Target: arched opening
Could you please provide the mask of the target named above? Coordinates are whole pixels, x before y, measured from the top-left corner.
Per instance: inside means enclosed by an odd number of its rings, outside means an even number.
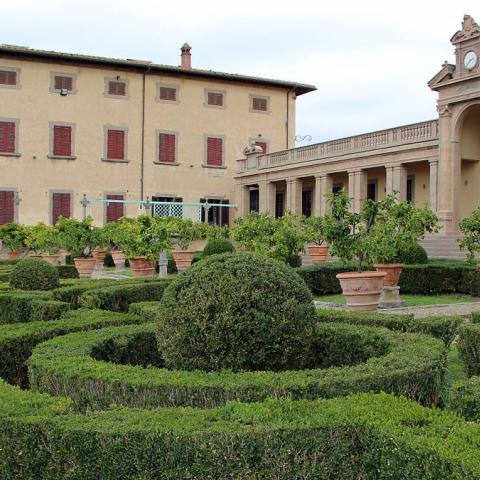
[[[459,214],[460,218],[470,215],[480,204],[480,105],[477,104],[470,107],[464,114],[463,121],[461,126],[460,143],[461,172],[460,193],[460,209]]]

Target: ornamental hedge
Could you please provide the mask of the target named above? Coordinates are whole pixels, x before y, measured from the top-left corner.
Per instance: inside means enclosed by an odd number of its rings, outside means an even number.
[[[39,343],[60,335],[83,330],[90,330],[112,325],[122,325],[142,322],[141,318],[135,315],[94,310],[79,311],[68,312],[62,319],[47,322],[41,321],[10,325],[0,325],[0,377],[11,383],[23,386],[27,386],[27,370],[25,364],[33,349]]]
[[[407,478],[411,480],[480,479],[480,460],[477,447],[480,442],[480,425],[467,422],[453,414],[436,409],[427,409],[414,402],[384,394],[362,394],[330,400],[320,399],[314,401],[270,400],[261,403],[245,404],[234,402],[213,409],[169,408],[150,410],[115,408],[86,415],[75,413],[72,402],[65,398],[24,391],[0,382],[0,443],[2,450],[0,457],[0,475],[7,480],[25,478],[49,480],[152,479],[182,480],[191,479],[314,478],[319,480],[365,478]]]
[[[59,285],[59,274],[57,269],[49,263],[43,260],[26,258],[22,260],[14,266],[10,274],[9,281],[12,288],[29,291],[40,290],[46,291],[56,289]]]
[[[37,346],[28,361],[30,382],[33,389],[71,397],[77,409],[103,409],[112,403],[136,407],[187,406],[214,407],[230,400],[258,401],[270,396],[313,399],[320,397],[331,397],[365,391],[386,391],[412,398],[426,405],[434,405],[438,402],[445,357],[445,348],[441,342],[428,336],[394,332],[384,329],[350,325],[321,323],[317,325],[314,341],[316,350],[311,362],[316,362],[317,369],[278,372],[260,371],[234,373],[226,370],[218,372],[175,371],[158,368],[146,368],[142,365],[120,365],[92,359],[92,350],[100,360],[109,358],[101,353],[104,344],[111,350],[113,344],[133,345],[138,348],[137,336],[154,335],[155,323],[97,330],[94,335],[82,332],[52,339]],[[135,355],[145,358],[153,358],[154,354],[148,350]],[[147,348],[156,348],[155,343],[143,340],[140,344]],[[354,366],[323,368],[333,364],[348,365]]]
[[[457,343],[460,356],[464,364],[465,370],[468,376],[479,375],[480,373],[480,323],[463,325],[459,330],[458,341]]]
[[[391,314],[360,312],[354,312],[335,309],[328,309],[318,308],[317,313],[318,319],[323,322],[338,322],[361,325],[372,326],[378,326],[401,332],[421,333],[430,335],[443,341],[448,348],[455,338],[458,329],[463,321],[462,317],[449,316],[445,316],[421,318],[414,318],[414,314]]]

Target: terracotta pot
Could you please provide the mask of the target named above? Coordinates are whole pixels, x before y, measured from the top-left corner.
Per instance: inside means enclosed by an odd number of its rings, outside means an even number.
[[[19,251],[8,251],[7,256],[8,254],[9,259],[13,259],[12,260],[20,258],[21,252]]]
[[[374,264],[375,269],[379,272],[385,272],[386,274],[384,281],[384,286],[397,286],[404,264]]]
[[[93,257],[96,261],[102,265],[104,265],[103,264],[107,251],[106,249],[99,248],[95,248],[92,252]]]
[[[148,260],[143,255],[138,257],[134,257],[129,260],[131,269],[135,277],[152,277],[155,270],[154,266],[153,261]]]
[[[187,270],[191,266],[193,258],[194,251],[180,250],[172,250],[172,252],[176,265],[178,271],[181,272]]]
[[[309,256],[311,257],[312,263],[316,264],[320,263],[325,262],[328,255],[329,247],[325,245],[319,246],[317,245],[307,246]]]
[[[60,255],[57,254],[53,255],[46,254],[42,254],[41,257],[44,260],[53,265],[59,265],[59,261]]]
[[[336,275],[336,277],[340,282],[343,293],[346,299],[347,309],[354,311],[372,311],[378,308],[379,303],[384,284],[385,272],[369,271],[365,272],[349,272]]]
[[[95,268],[96,262],[95,258],[83,258],[79,257],[74,259],[74,263],[77,270],[80,278],[92,277],[91,276],[93,272]]]
[[[123,252],[119,250],[113,250],[111,253],[113,262],[114,262],[117,271],[121,271],[125,270],[125,256]]]

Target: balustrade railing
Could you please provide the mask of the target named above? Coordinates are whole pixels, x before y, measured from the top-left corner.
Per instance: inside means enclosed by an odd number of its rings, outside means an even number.
[[[237,160],[237,173],[244,173],[254,170],[271,168],[321,159],[397,146],[412,143],[423,142],[438,139],[438,119],[364,134],[320,143],[272,153],[246,159]]]

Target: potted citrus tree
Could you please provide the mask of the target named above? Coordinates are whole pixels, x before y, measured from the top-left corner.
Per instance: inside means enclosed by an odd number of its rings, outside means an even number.
[[[26,238],[25,242],[28,249],[34,251],[37,256],[54,265],[59,264],[59,252],[61,247],[59,233],[58,229],[54,226],[48,226],[42,222],[26,228]]]
[[[123,252],[128,259],[134,276],[139,277],[151,277],[154,273],[154,261],[158,258],[161,251],[170,249],[170,232],[166,223],[160,221],[155,217],[145,215],[141,215],[137,218],[123,217],[118,224],[118,229],[115,234],[116,244]]]
[[[480,251],[480,207],[473,211],[471,215],[462,219],[459,223],[459,227],[464,237],[458,240],[460,248],[463,250],[467,250],[467,261],[471,264],[475,264],[476,260],[476,256]],[[477,263],[477,268],[480,269],[480,263]]]
[[[314,264],[325,262],[328,255],[328,246],[325,241],[325,222],[323,217],[315,216],[305,217],[303,225],[306,241],[315,244],[313,245],[308,245],[307,248],[308,253],[311,259]]]
[[[17,259],[20,257],[22,250],[27,247],[25,243],[26,239],[26,228],[20,224],[14,223],[8,223],[0,226],[0,238],[4,247],[8,249],[8,253],[9,258],[13,259]]]
[[[59,232],[60,244],[74,256],[74,262],[80,277],[90,277],[95,269],[96,260],[93,257],[93,249],[98,246],[100,241],[99,234],[99,230],[92,225],[93,221],[92,217],[88,217],[81,222],[73,218],[66,218],[60,217],[56,225]]]
[[[351,310],[377,310],[384,283],[385,272],[381,272],[368,270],[364,271],[365,266],[369,263],[369,251],[371,243],[371,233],[376,220],[379,203],[371,200],[365,200],[361,212],[351,212],[351,200],[343,190],[336,194],[328,194],[328,200],[331,206],[331,214],[325,215],[324,220],[324,227],[325,237],[329,244],[331,253],[340,258],[343,262],[356,261],[357,272],[347,272],[338,274],[337,277],[341,285],[343,293],[346,299],[347,307]]]
[[[103,235],[105,239],[109,244],[111,255],[117,271],[125,271],[125,255],[118,245],[119,226],[119,222],[111,222],[104,225],[103,230]]]
[[[173,245],[172,254],[174,258],[177,269],[180,272],[184,271],[190,267],[192,263],[194,252],[190,247],[193,241],[199,239],[208,234],[208,229],[206,229],[202,223],[194,222],[188,218],[171,217],[167,220]]]

